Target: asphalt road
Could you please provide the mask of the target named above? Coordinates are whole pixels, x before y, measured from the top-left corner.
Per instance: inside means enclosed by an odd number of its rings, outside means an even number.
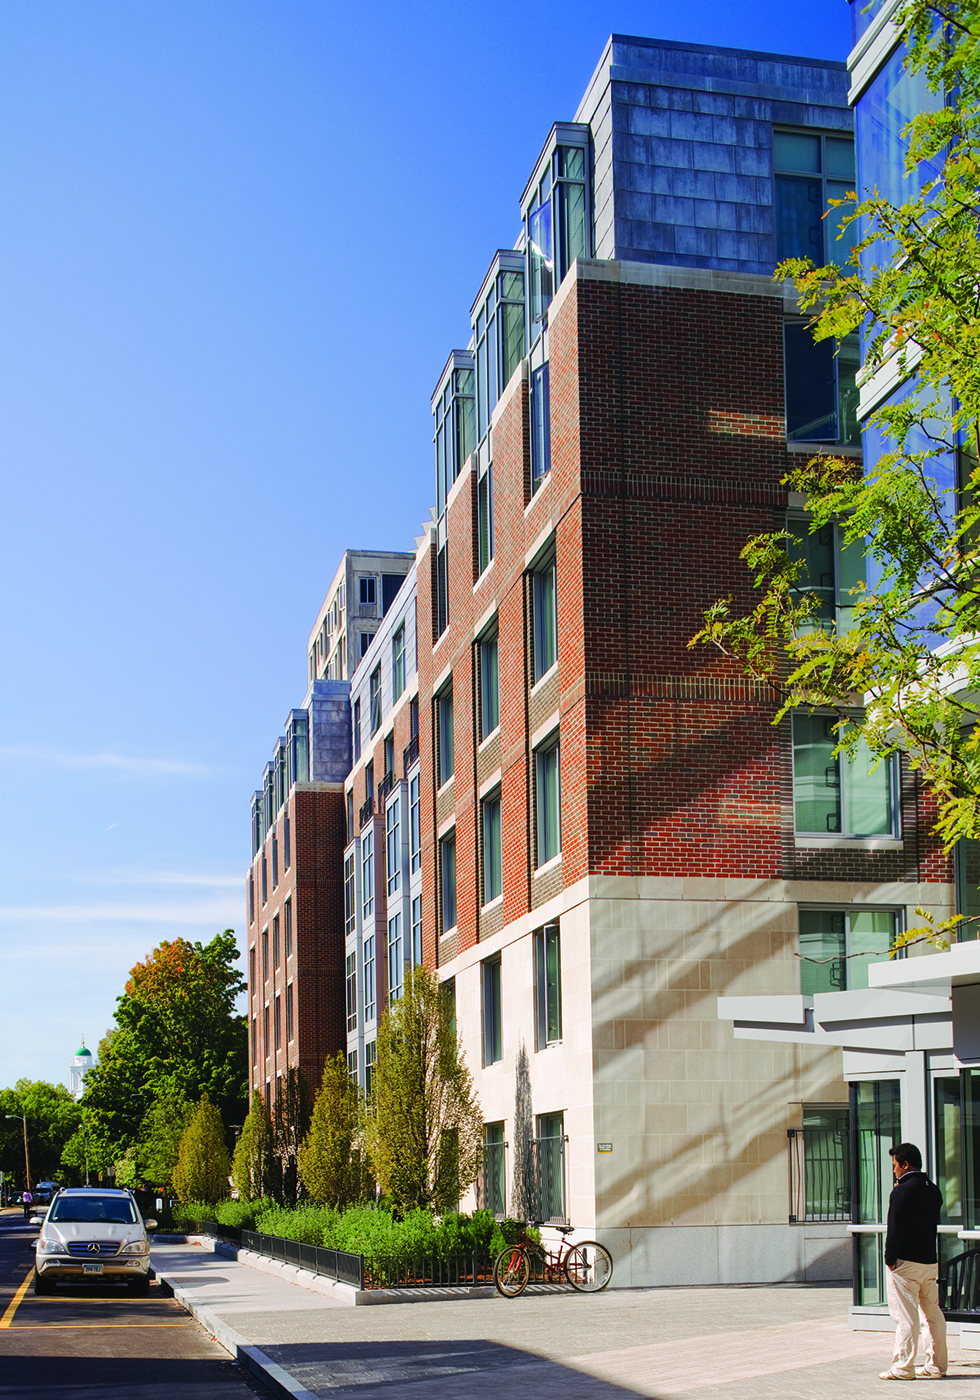
[[[270,1393],[256,1385],[171,1297],[162,1296],[155,1283],[148,1299],[130,1297],[124,1288],[103,1284],[59,1285],[54,1296],[35,1298],[32,1285],[34,1252],[31,1246],[38,1230],[26,1228],[15,1213],[0,1213],[0,1400],[139,1400],[252,1400]]]

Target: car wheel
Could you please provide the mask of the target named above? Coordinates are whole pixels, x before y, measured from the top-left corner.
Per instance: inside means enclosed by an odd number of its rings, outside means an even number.
[[[40,1296],[48,1296],[54,1293],[55,1287],[53,1281],[49,1281],[42,1278],[40,1274],[35,1272],[33,1290],[35,1295]]]
[[[128,1288],[131,1295],[144,1297],[149,1295],[150,1291],[150,1281],[148,1273],[147,1275],[142,1275],[138,1278],[133,1278],[128,1281]]]

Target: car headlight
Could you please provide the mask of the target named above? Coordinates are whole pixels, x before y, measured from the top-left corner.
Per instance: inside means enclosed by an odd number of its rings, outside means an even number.
[[[121,1252],[127,1255],[142,1255],[149,1252],[149,1244],[145,1240],[127,1244]]]
[[[49,1253],[67,1253],[66,1247],[59,1241],[52,1239],[40,1239],[37,1246],[38,1252]]]

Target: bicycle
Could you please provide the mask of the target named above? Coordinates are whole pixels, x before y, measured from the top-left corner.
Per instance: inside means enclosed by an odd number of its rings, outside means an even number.
[[[498,1292],[504,1297],[515,1298],[523,1292],[530,1280],[533,1254],[542,1257],[546,1283],[562,1282],[562,1278],[578,1291],[591,1293],[603,1290],[610,1282],[613,1271],[613,1262],[608,1250],[596,1241],[582,1241],[570,1246],[565,1237],[573,1231],[573,1226],[554,1226],[563,1237],[556,1252],[549,1251],[530,1240],[527,1234],[527,1222],[522,1222],[521,1237],[517,1244],[506,1247],[497,1257],[493,1266],[493,1281]]]

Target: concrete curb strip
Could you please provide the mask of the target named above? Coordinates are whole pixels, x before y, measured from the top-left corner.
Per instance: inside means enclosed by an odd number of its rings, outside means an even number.
[[[185,1310],[237,1361],[277,1395],[293,1400],[319,1400],[316,1396],[293,1378],[259,1348],[249,1343],[209,1309],[200,1305],[191,1294],[169,1279],[166,1273],[157,1272],[158,1282],[166,1287]]]

